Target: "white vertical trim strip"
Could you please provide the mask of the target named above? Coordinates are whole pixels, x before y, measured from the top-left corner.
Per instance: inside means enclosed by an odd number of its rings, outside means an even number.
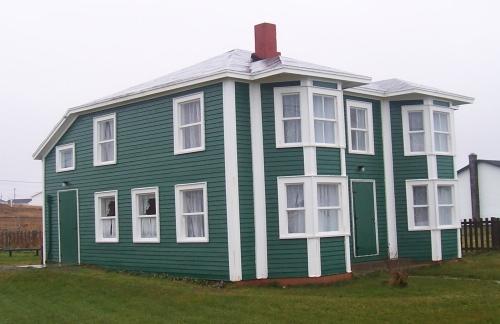
[[[458,228],[457,231],[457,252],[458,252],[457,256],[458,258],[462,258],[461,240],[461,228]]]
[[[350,243],[349,236],[345,235],[347,236],[344,236],[345,253],[345,257],[346,271],[348,273],[352,272],[351,265],[351,260]]]
[[[321,277],[321,259],[320,242],[320,238],[316,237],[317,238],[307,238],[308,261],[308,277]]]
[[[347,176],[346,169],[346,163],[345,148],[340,148],[340,160],[341,176]]]
[[[237,153],[236,113],[235,90],[235,84],[234,80],[223,80],[223,115],[224,137],[225,178],[227,217],[228,239],[228,252],[230,281],[240,281],[242,278],[241,255],[240,223],[239,204],[238,170]]]
[[[392,141],[391,120],[389,100],[381,100],[382,127],[383,147],[384,168],[386,199],[387,227],[388,235],[389,255],[390,259],[398,259],[397,231],[396,218],[395,197],[394,180],[393,157]]]
[[[305,147],[303,148],[304,160],[304,175],[308,176],[312,176],[317,175],[316,151],[316,147],[310,146]]]
[[[42,160],[42,180],[43,178],[42,185],[42,226],[42,264],[45,265],[46,263],[46,213],[46,208],[45,187],[45,156]]]
[[[250,99],[251,142],[252,156],[253,191],[254,205],[255,246],[256,279],[264,279],[268,277],[267,244],[266,204],[265,183],[264,155],[263,142],[262,117],[260,83],[251,83],[249,87]]]
[[[431,234],[432,254],[432,261],[441,261],[442,259],[441,237],[441,230],[437,229],[437,230],[432,229],[434,230],[431,230]]]
[[[430,154],[428,155],[427,156],[427,160],[428,174],[428,178],[429,180],[433,180],[438,179],[437,162],[437,156],[434,154]]]

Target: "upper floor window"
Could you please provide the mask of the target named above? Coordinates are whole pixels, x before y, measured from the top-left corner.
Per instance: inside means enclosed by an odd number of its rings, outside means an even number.
[[[297,86],[293,87],[274,87],[274,102],[276,145],[278,148],[289,147],[299,147],[304,145],[308,145],[332,147],[338,147],[343,146],[344,141],[343,132],[343,112],[338,90],[305,86]]]
[[[96,242],[118,242],[118,218],[117,197],[118,193],[115,191],[98,192],[94,194],[95,202],[95,234]]]
[[[112,164],[116,164],[116,116],[114,113],[112,114],[94,118],[94,165],[96,166]]]
[[[443,108],[435,106],[423,106],[404,106],[402,111],[403,123],[404,149],[405,155],[423,155],[432,153],[437,154],[454,154],[453,143],[453,122],[452,118],[453,110],[447,108]]]
[[[179,243],[183,243],[208,242],[208,212],[207,189],[207,183],[195,183],[193,184],[184,184],[175,186],[176,210],[176,219],[177,241]]]
[[[373,118],[372,107],[372,103],[349,100],[346,101],[347,107],[348,129],[349,153],[364,154],[374,154]]]
[[[335,103],[335,97],[326,95],[314,94],[313,97],[314,125],[315,143],[331,144],[335,144],[337,139],[336,140],[337,126],[337,121]]]
[[[344,235],[349,232],[347,181],[345,177],[325,176],[298,176],[296,177],[282,177],[278,178],[278,194],[280,238],[284,239],[291,238],[297,238],[331,236],[335,236]]]
[[[457,217],[455,211],[455,180],[407,180],[406,192],[407,196],[408,226],[408,230],[424,230],[450,228],[456,228],[459,226]]]
[[[132,189],[132,218],[133,242],[138,243],[155,243],[160,242],[159,209],[159,189],[155,187],[150,188]]]
[[[205,150],[205,137],[204,114],[204,102],[203,93],[198,93],[194,94],[173,99],[174,136],[174,154],[180,154],[201,151]]]
[[[56,147],[56,172],[70,171],[75,169],[75,143],[68,144],[62,145]]]

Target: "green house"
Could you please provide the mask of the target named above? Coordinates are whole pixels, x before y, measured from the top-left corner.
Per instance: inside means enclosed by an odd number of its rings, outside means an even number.
[[[44,164],[44,237],[43,254],[45,262],[71,264],[88,264],[124,270],[167,273],[174,276],[233,281],[286,278],[348,278],[353,264],[400,258],[427,261],[461,258],[459,225],[456,208],[456,192],[454,112],[459,105],[473,103],[472,98],[397,79],[372,82],[369,77],[288,58],[277,52],[275,25],[265,23],[255,26],[255,51],[233,50],[171,74],[81,106],[70,108],[33,155]]]

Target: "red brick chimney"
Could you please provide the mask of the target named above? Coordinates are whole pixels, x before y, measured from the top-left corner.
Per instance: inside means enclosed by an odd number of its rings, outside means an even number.
[[[256,61],[264,59],[271,58],[281,55],[281,53],[277,51],[276,28],[276,25],[269,23],[262,23],[254,26],[255,40],[255,51],[252,55],[252,60]]]

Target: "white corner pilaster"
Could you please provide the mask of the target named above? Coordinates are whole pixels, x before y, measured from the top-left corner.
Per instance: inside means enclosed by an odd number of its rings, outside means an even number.
[[[398,259],[397,233],[395,200],[394,177],[393,158],[392,137],[391,122],[390,105],[388,100],[382,100],[381,104],[382,122],[383,152],[384,164],[384,168],[386,199],[387,228],[388,234],[389,255],[390,259]]]
[[[254,208],[255,245],[256,279],[264,279],[268,277],[267,242],[266,207],[264,157],[263,140],[262,115],[260,83],[251,83],[249,87],[250,99],[251,140],[252,156],[253,186]]]
[[[47,254],[46,249],[46,226],[45,219],[46,221],[46,216],[45,214],[47,209],[46,208],[45,187],[45,156],[42,160],[42,213],[42,261],[44,266],[46,263]]]
[[[441,230],[437,229],[433,229],[432,231],[431,229],[431,234],[432,254],[432,261],[441,261],[442,259],[441,235]]]
[[[308,277],[321,277],[321,259],[320,242],[320,238],[316,237],[314,238],[307,238],[308,261]]]
[[[461,239],[461,228],[458,228],[457,231],[457,256],[458,258],[462,258],[462,254]]]
[[[240,226],[239,201],[238,169],[237,154],[236,112],[235,89],[235,84],[234,80],[223,80],[223,115],[224,137],[225,176],[226,202],[227,216],[229,272],[231,281],[240,281],[242,278],[241,253]]]

